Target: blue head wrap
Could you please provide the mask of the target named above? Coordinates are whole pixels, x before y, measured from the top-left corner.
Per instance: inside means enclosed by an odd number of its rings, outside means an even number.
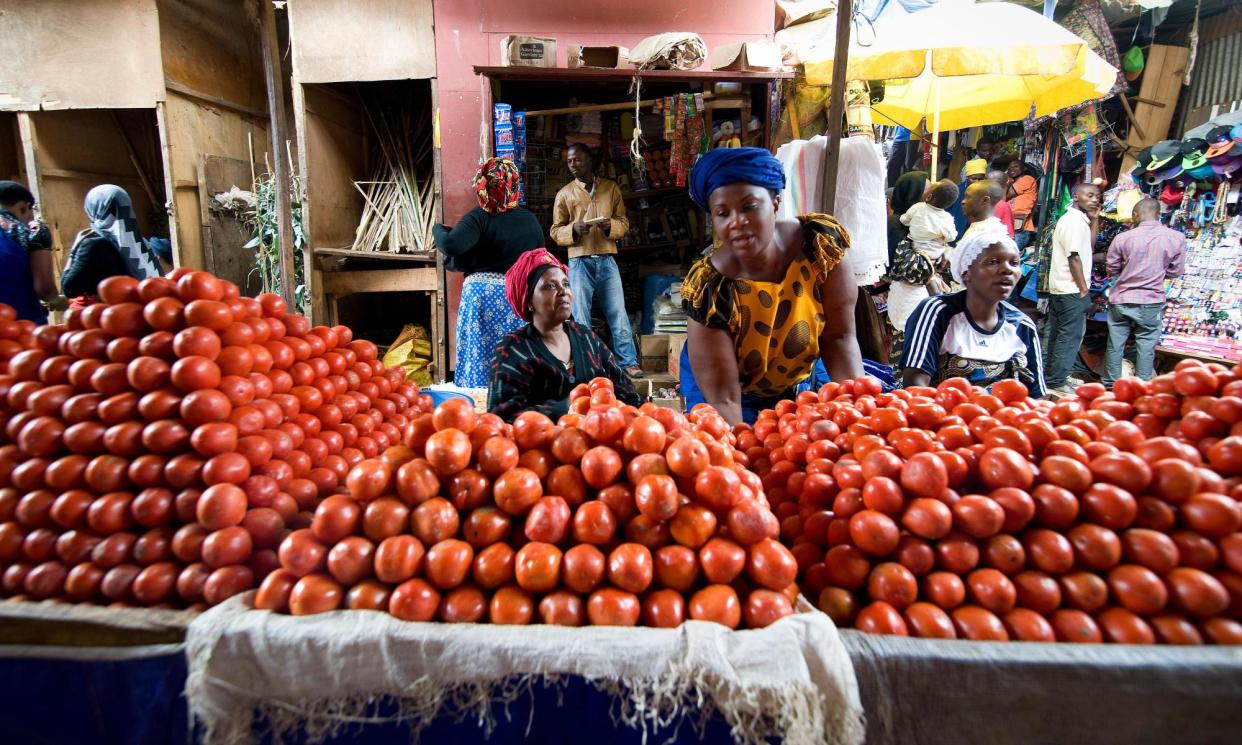
[[[753,147],[719,148],[710,151],[701,157],[691,170],[689,188],[691,198],[704,210],[708,210],[708,199],[711,193],[719,187],[735,183],[745,183],[779,191],[784,189],[786,182],[782,165],[767,149]]]

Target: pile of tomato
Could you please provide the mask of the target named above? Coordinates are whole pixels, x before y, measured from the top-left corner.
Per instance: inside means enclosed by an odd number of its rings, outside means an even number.
[[[385,370],[372,343],[353,339],[347,327],[312,327],[274,295],[242,298],[236,286],[204,272],[177,270],[168,276],[141,280],[115,276],[99,284],[99,303],[69,313],[64,324],[38,326],[15,320],[13,309],[0,305],[0,595],[8,597],[169,607],[204,607],[251,588],[279,564],[275,550],[288,530],[309,524],[321,498],[340,490],[351,467],[399,442],[408,415],[431,405],[397,370]]]
[[[798,563],[803,590],[838,623],[874,633],[982,640],[1197,644],[1242,644],[1242,378],[1242,370],[1188,361],[1149,382],[1126,377],[1108,391],[1100,384],[1083,385],[1075,396],[1055,402],[1031,400],[1019,381],[1000,381],[988,392],[958,379],[883,394],[872,379],[833,384],[763,412],[753,428],[738,427],[737,443],[759,475]]]
[[[309,528],[292,532],[279,546],[280,569],[268,576],[257,593],[255,607],[304,615],[342,608],[384,610],[401,620],[674,627],[691,618],[731,627],[761,628],[793,612],[797,569],[793,554],[777,540],[779,525],[764,496],[761,481],[748,470],[722,417],[707,407],[686,415],[648,403],[637,409],[616,401],[611,380],[597,379],[571,393],[571,410],[556,421],[537,411],[523,412],[510,425],[459,400],[447,402],[409,424],[404,443],[353,467],[346,480],[347,493],[322,501]]]

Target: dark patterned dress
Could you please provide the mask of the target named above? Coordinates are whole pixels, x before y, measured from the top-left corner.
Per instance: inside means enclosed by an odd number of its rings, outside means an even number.
[[[538,411],[555,420],[569,411],[568,396],[574,387],[598,377],[606,377],[613,381],[617,400],[638,407],[643,401],[630,380],[619,367],[612,353],[597,335],[572,320],[563,323],[573,352],[569,367],[550,352],[531,323],[503,337],[497,348],[492,363],[488,400],[489,411],[510,422],[523,411]]]

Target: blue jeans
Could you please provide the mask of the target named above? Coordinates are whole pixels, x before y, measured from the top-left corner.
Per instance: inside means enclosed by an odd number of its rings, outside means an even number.
[[[1045,373],[1046,386],[1049,390],[1065,386],[1069,375],[1077,361],[1085,332],[1087,314],[1092,304],[1090,296],[1080,298],[1078,294],[1054,294],[1049,297],[1049,313],[1046,321],[1048,340],[1045,353],[1046,366]]]
[[[1015,234],[1015,243],[1020,252],[1030,243],[1034,233],[1024,230],[1018,230]]]
[[[611,333],[613,350],[617,357],[619,366],[623,369],[639,365],[631,327],[624,303],[623,286],[615,259],[612,255],[596,255],[569,259],[569,280],[573,292],[572,313],[574,321],[590,329],[593,303],[598,295],[603,314]]]
[[[1136,346],[1136,375],[1144,380],[1152,380],[1156,347],[1161,336],[1163,303],[1137,304],[1122,303],[1110,305],[1108,313],[1108,338],[1104,382],[1108,387],[1121,376],[1122,360],[1129,337],[1133,332]]]

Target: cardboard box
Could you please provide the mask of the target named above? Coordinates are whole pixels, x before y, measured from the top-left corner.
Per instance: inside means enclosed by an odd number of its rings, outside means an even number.
[[[665,398],[653,397],[649,401],[658,406],[671,409],[680,412],[684,412],[685,408],[684,399],[680,397],[674,398]]]
[[[667,362],[667,369],[670,375],[677,377],[679,376],[679,364],[682,350],[686,342],[686,334],[678,333],[673,334],[668,334],[669,344]]]
[[[556,40],[551,38],[510,35],[501,40],[501,55],[502,65],[509,66],[556,67]]]
[[[571,44],[567,48],[567,63],[569,68],[594,68],[617,69],[629,66],[629,51],[626,47],[616,46],[595,47]]]
[[[667,373],[651,373],[633,380],[636,390],[645,400],[660,397],[662,392],[675,388],[678,384],[677,378]]]
[[[765,71],[780,70],[782,66],[782,54],[775,44],[764,42],[742,42],[720,46],[712,50],[710,57],[711,66],[713,70]]]
[[[670,339],[668,334],[645,334],[640,337],[640,366],[645,373],[664,373],[668,372]]]

